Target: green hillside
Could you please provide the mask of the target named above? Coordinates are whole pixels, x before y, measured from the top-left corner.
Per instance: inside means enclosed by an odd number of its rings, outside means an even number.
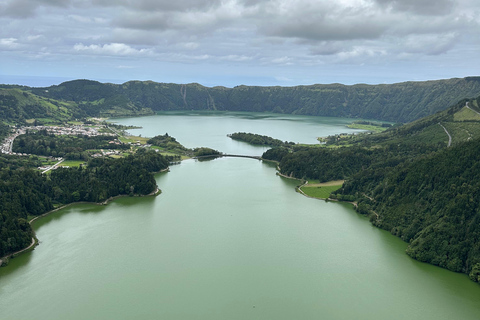
[[[64,101],[60,101],[36,95],[21,89],[0,89],[0,118],[9,122],[22,122],[29,119],[52,119],[61,121],[77,117],[84,113],[73,103]]]
[[[32,88],[31,92],[37,95],[63,101],[70,101],[76,103],[79,107],[86,115],[91,116],[114,117],[119,116],[132,116],[152,114],[152,110],[135,104],[126,96],[118,92],[118,86],[111,84],[104,84],[96,81],[84,80],[75,80],[73,81],[65,82],[57,86],[53,86],[46,88]]]
[[[467,77],[469,78],[377,85],[358,84],[350,86],[339,84],[319,84],[307,86],[279,87],[239,86],[233,88],[217,87],[208,88],[198,84],[186,84],[158,83],[150,81],[132,81],[119,85],[86,80],[76,80],[45,88],[21,88],[39,96],[60,101],[67,101],[75,103],[88,115],[112,116],[149,114],[155,111],[174,110],[205,110],[271,112],[277,113],[362,118],[406,123],[435,113],[444,109],[461,99],[480,95],[480,77]]]
[[[368,215],[374,224],[400,237],[409,244],[407,253],[414,258],[455,271],[470,274],[473,281],[480,281],[480,137],[479,99],[463,100],[446,110],[402,126],[395,127],[381,133],[327,138],[325,146],[298,146],[289,151],[272,149],[263,154],[266,158],[278,160],[281,173],[293,177],[323,181],[346,179],[342,188],[332,194],[330,198],[357,202],[357,212]],[[450,146],[448,133],[452,137]]]

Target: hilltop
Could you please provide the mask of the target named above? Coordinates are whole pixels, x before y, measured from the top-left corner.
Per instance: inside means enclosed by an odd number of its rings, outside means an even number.
[[[375,85],[358,84],[354,85],[330,84],[318,84],[305,86],[279,87],[238,86],[233,88],[219,87],[206,87],[199,84],[184,84],[160,83],[149,81],[130,81],[119,85],[86,80],[75,80],[44,88],[35,88],[3,85],[4,90],[0,91],[0,99],[8,101],[11,107],[28,118],[43,117],[45,111],[37,116],[31,112],[27,112],[25,106],[41,106],[46,103],[65,106],[65,116],[77,117],[92,116],[101,116],[108,117],[152,114],[157,111],[180,110],[203,110],[263,112],[372,119],[402,123],[410,122],[445,109],[462,98],[468,98],[480,95],[480,77],[469,77],[443,80]],[[27,104],[21,96],[25,94],[32,97]]]

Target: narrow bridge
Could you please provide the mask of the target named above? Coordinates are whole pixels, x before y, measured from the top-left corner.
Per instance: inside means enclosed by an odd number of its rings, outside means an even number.
[[[262,160],[263,159],[259,156],[240,155],[227,154],[223,154],[222,156],[227,157],[234,157],[249,158],[258,160]]]
[[[221,157],[237,157],[254,159],[258,160],[262,160],[263,159],[259,156],[240,155],[229,154],[221,154],[217,155],[210,155],[194,157],[194,159],[210,158]]]

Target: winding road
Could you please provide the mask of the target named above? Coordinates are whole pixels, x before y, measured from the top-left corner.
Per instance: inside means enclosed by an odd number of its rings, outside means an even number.
[[[443,128],[447,135],[448,135],[449,139],[447,146],[448,147],[450,147],[452,142],[452,137],[445,127],[439,122],[438,125],[439,125]]]

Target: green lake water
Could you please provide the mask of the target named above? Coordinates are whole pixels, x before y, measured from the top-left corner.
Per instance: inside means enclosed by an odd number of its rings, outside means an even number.
[[[412,260],[405,253],[406,243],[386,232],[372,226],[366,218],[357,214],[350,205],[309,199],[295,192],[297,182],[277,176],[275,166],[255,160],[240,158],[222,158],[210,161],[187,160],[156,176],[163,193],[159,197],[120,198],[105,206],[78,204],[48,215],[33,224],[41,243],[34,251],[12,259],[8,267],[0,269],[0,319],[285,319],[480,319],[480,287],[465,276]],[[120,123],[144,126],[131,133],[151,136],[167,132],[188,147],[209,146],[224,152],[259,155],[263,149],[232,141],[225,134],[241,131],[265,134],[284,140],[314,143],[316,136],[353,131],[343,127],[348,120],[253,114],[215,114],[168,113],[157,116],[115,120]]]

